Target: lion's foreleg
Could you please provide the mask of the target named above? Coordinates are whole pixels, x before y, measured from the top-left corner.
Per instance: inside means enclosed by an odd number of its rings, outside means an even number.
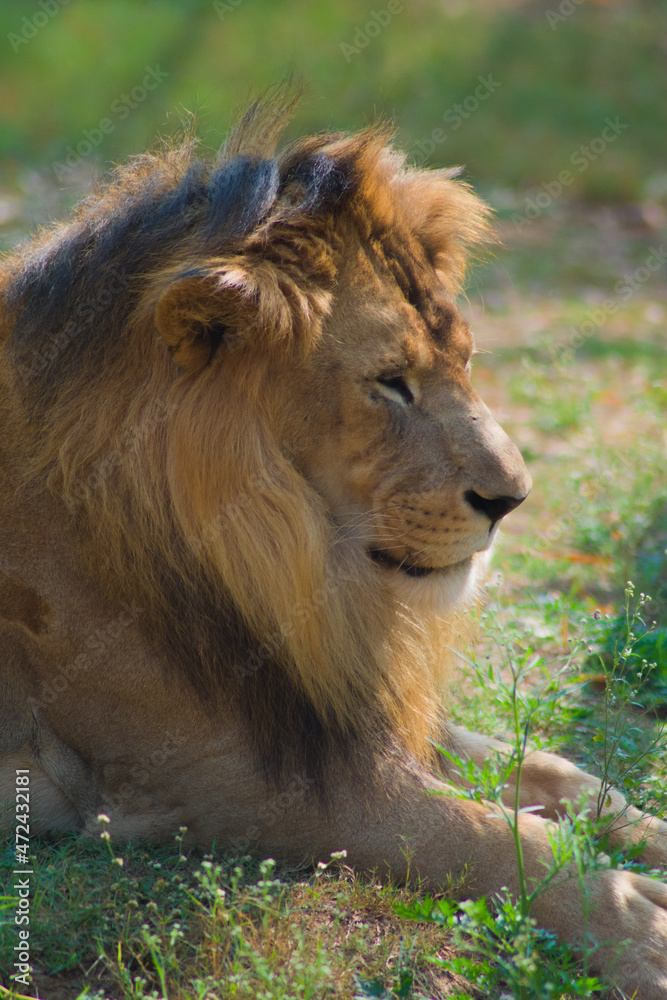
[[[428,779],[387,764],[384,774],[378,775],[377,790],[364,813],[353,793],[348,799],[343,788],[335,809],[339,821],[328,824],[332,834],[336,830],[336,849],[347,849],[349,861],[356,866],[375,868],[383,860],[399,877],[425,880],[430,889],[448,884],[450,875],[464,874],[462,894],[492,898],[505,886],[516,898],[522,892],[513,830],[498,806],[456,797],[451,788],[433,779],[428,790],[440,794],[426,794]],[[550,823],[536,814],[525,813],[518,816],[527,894],[544,884],[550,871],[553,875],[548,887],[535,898],[530,911],[539,923],[580,948],[593,939],[598,946],[591,958],[591,967],[615,975],[630,994],[637,988],[643,1000],[656,1000],[667,996],[667,885],[619,869],[601,868],[580,877],[575,869],[556,869],[550,838]],[[619,952],[626,941],[634,942],[618,964]]]
[[[629,805],[618,790],[604,786],[601,781],[559,755],[541,751],[534,751],[527,754],[522,763],[519,794],[520,807],[540,805],[543,817],[556,819],[566,814],[568,801],[579,811],[585,809],[608,820],[608,832],[611,846],[624,846],[644,843],[643,856],[651,864],[667,864],[667,823],[648,815]],[[472,760],[479,768],[490,758],[496,756],[506,761],[512,758],[511,744],[470,732],[461,727],[448,725],[449,751],[463,760]],[[514,806],[518,771],[515,767],[508,776],[507,785],[502,796],[504,804]]]

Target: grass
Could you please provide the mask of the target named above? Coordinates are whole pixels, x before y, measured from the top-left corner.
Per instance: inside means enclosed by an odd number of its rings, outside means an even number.
[[[377,983],[427,983],[426,973],[420,971],[426,953],[445,953],[437,928],[422,933],[396,916],[396,906],[407,901],[408,891],[377,880],[359,878],[335,861],[315,876],[277,869],[274,860],[188,856],[177,849],[136,846],[109,852],[103,843],[80,844],[73,838],[42,838],[39,843],[40,886],[34,904],[33,940],[38,941],[35,983],[40,995],[51,1000],[88,988],[90,996],[116,998],[219,996],[269,1000],[348,995],[357,988],[363,996],[385,996],[376,990]],[[0,968],[11,967],[11,931],[3,935]]]
[[[503,262],[475,279],[485,298],[471,294],[469,309],[483,354],[476,358],[474,384],[528,457],[535,484],[530,499],[510,517],[497,548],[477,643],[455,678],[452,713],[456,722],[493,734],[507,732],[521,743],[528,723],[529,746],[560,750],[588,769],[622,788],[634,803],[667,815],[664,732],[667,674],[659,632],[666,627],[665,600],[664,416],[667,357],[655,320],[666,303],[648,283],[578,348],[564,353],[556,349],[618,277],[617,260],[641,260],[647,249],[629,235],[609,259],[601,246],[594,291],[587,270],[576,275],[553,254],[553,219],[513,236],[515,264]],[[54,1000],[138,1000],[142,998],[284,1000],[295,998],[442,1000],[447,997],[511,997],[523,1000],[592,996],[598,985],[568,951],[531,925],[520,905],[506,900],[497,914],[479,901],[456,911],[446,890],[438,899],[391,884],[380,870],[375,878],[357,876],[338,858],[316,872],[285,870],[268,859],[184,852],[179,830],[172,846],[120,845],[68,836],[31,838],[34,865],[31,936],[35,981],[23,994]],[[0,964],[1,997],[19,997],[8,984],[15,938],[11,840],[0,844]],[[588,822],[574,816],[568,843],[556,845],[557,857],[581,856],[593,833]],[[531,269],[531,255],[551,258],[550,285],[564,289],[558,297],[545,290],[542,259]],[[485,795],[498,775],[478,776]],[[658,622],[646,636],[639,618]],[[591,219],[582,221],[582,238],[590,238]],[[625,596],[628,579],[635,581],[634,593]]]

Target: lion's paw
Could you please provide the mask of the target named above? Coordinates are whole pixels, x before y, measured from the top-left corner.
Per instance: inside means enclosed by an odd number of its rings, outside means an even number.
[[[603,874],[595,889],[595,906],[588,929],[601,947],[592,957],[592,963],[616,985],[622,987],[628,996],[634,996],[638,1000],[667,1000],[667,884],[622,870],[609,870]]]
[[[642,860],[649,864],[658,867],[667,867],[667,823],[655,817],[646,816],[636,809],[632,807],[627,810],[624,818],[629,824],[630,836],[624,836],[624,826],[621,822],[617,827],[616,834],[627,843],[642,845],[641,856]]]

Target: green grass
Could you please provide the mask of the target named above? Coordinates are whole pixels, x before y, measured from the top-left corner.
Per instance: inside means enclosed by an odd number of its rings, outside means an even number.
[[[427,981],[425,954],[446,954],[446,946],[437,930],[423,934],[396,915],[396,907],[409,901],[407,891],[376,879],[358,877],[335,862],[315,875],[277,869],[274,861],[209,855],[185,855],[176,847],[133,846],[108,850],[104,844],[61,837],[36,840],[40,873],[31,932],[34,965],[41,970],[34,979],[43,996],[54,1000],[65,984],[100,998],[180,997],[233,996],[246,1000],[350,995],[355,985],[408,980],[416,986]],[[10,968],[13,936],[8,923],[0,947],[0,968]],[[8,854],[3,864],[7,871],[14,862]]]

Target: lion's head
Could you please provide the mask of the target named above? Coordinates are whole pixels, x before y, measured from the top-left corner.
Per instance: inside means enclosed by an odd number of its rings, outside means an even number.
[[[463,275],[465,253],[487,235],[486,210],[451,173],[414,170],[388,146],[386,130],[370,129],[350,138],[332,133],[301,140],[276,158],[272,149],[286,110],[264,105],[246,114],[213,167],[195,158],[190,146],[136,159],[82,206],[73,222],[45,233],[5,265],[4,385],[14,401],[30,488],[43,481],[64,500],[61,516],[76,519],[80,550],[92,578],[112,594],[133,595],[148,609],[142,626],[175,672],[188,678],[213,705],[233,705],[248,718],[255,743],[271,764],[294,752],[321,759],[332,742],[347,747],[391,739],[420,753],[438,715],[444,651],[456,604],[472,591],[476,562],[491,543],[498,521],[524,498],[531,484],[519,454],[469,384],[472,338],[453,301]]]

